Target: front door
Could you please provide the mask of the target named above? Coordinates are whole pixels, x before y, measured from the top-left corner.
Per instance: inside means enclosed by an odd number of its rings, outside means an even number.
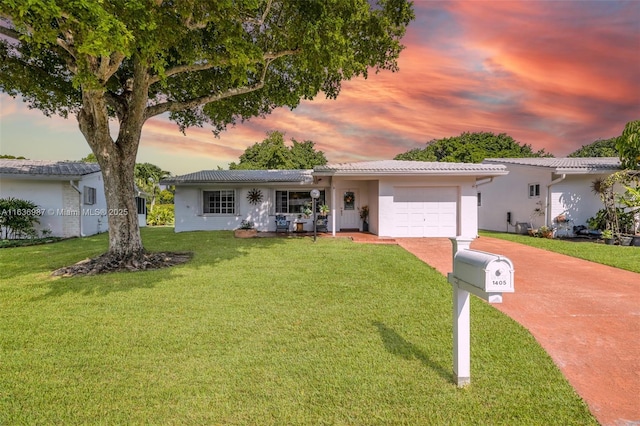
[[[340,214],[341,212],[340,221],[340,230],[355,229],[360,229],[360,221],[359,210],[360,202],[358,192],[357,190],[349,189],[341,191],[342,196]]]

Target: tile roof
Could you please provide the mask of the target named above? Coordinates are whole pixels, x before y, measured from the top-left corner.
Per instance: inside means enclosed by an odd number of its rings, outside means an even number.
[[[186,183],[254,183],[285,182],[308,183],[314,182],[311,174],[312,170],[204,170],[201,171],[179,176],[172,177],[162,180],[161,184],[172,185]]]
[[[5,175],[19,175],[42,176],[58,176],[63,177],[80,176],[100,171],[100,166],[96,163],[75,162],[67,161],[26,160],[6,159],[0,159],[0,174]]]
[[[594,173],[620,170],[620,160],[616,157],[578,157],[576,158],[489,158],[484,160],[483,164],[509,164],[539,167],[554,169],[558,173]]]
[[[397,160],[383,160],[379,161],[358,162],[330,164],[323,166],[317,166],[314,170],[315,173],[320,174],[327,172],[330,174],[364,174],[368,173],[375,174],[446,174],[452,175],[461,174],[506,174],[506,168],[501,165],[469,163],[429,162]]]

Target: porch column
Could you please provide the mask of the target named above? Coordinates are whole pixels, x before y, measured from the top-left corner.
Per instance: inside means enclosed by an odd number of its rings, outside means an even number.
[[[331,213],[332,231],[332,236],[335,237],[336,235],[336,223],[337,225],[336,217],[337,213],[336,206],[336,189],[333,181],[333,177],[332,176],[330,181],[331,195],[331,202],[332,210],[331,208],[332,214]]]

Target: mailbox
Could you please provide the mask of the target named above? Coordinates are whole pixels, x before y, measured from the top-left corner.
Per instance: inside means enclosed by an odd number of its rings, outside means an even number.
[[[487,293],[510,293],[514,292],[514,270],[512,262],[507,258],[503,256],[486,252],[468,249],[459,251],[454,255],[453,274],[457,279],[461,280],[474,287],[478,288]]]

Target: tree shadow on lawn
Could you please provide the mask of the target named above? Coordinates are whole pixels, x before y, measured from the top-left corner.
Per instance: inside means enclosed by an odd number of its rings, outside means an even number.
[[[283,239],[272,238],[237,239],[223,235],[219,237],[219,245],[215,244],[217,239],[214,232],[198,231],[204,237],[200,239],[191,239],[190,244],[186,245],[176,235],[176,240],[166,242],[180,251],[189,250],[194,254],[188,262],[166,268],[127,272],[119,272],[91,275],[82,275],[69,277],[51,278],[35,284],[39,287],[48,288],[48,292],[32,300],[40,300],[51,297],[59,297],[69,293],[75,293],[88,296],[105,296],[111,293],[130,291],[136,289],[150,289],[165,281],[185,279],[189,274],[183,271],[187,268],[196,270],[247,255],[254,249],[271,249],[275,246],[283,244]],[[22,273],[32,272],[53,272],[49,263],[39,262],[36,268],[30,267],[20,268]],[[152,247],[154,251],[167,249],[164,244]]]
[[[438,375],[449,382],[453,382],[453,373],[443,367],[439,364],[430,359],[428,355],[417,346],[406,340],[395,331],[383,323],[376,321],[371,324],[376,326],[386,349],[390,353],[406,360],[416,359],[420,361],[426,366],[436,371]]]

